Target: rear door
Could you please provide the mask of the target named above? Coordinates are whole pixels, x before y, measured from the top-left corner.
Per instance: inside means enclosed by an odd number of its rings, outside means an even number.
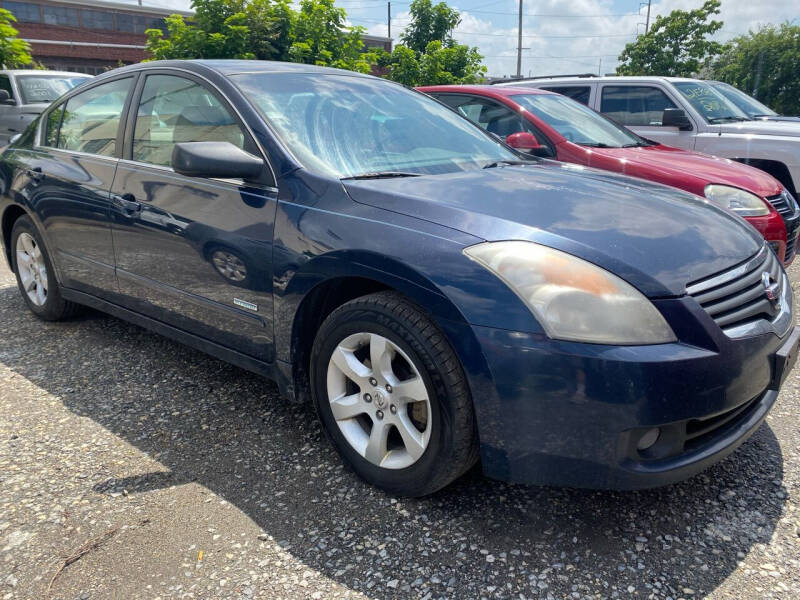
[[[32,150],[15,152],[15,157],[19,160],[21,176],[13,180],[16,191],[25,198],[40,221],[62,285],[103,297],[116,291],[116,282],[110,223],[110,190],[118,160],[122,132],[121,121],[136,77],[129,75],[96,85],[68,98],[45,113],[37,133],[38,138]]]
[[[267,164],[261,181],[249,182],[181,176],[171,169],[172,149],[177,142],[225,141],[265,159],[248,130],[228,101],[208,82],[184,72],[159,70],[142,77],[133,101],[126,139],[125,159],[121,161],[113,185],[113,235],[118,279],[124,303],[138,312],[263,360],[272,361],[272,239],[277,197],[274,177]]]
[[[639,84],[605,83],[600,86],[600,112],[644,137],[667,145],[690,150],[694,149],[697,125],[693,122],[693,129],[684,131],[672,126],[663,126],[662,122],[664,108],[682,108],[679,102],[670,96],[668,92],[659,86],[648,84]]]

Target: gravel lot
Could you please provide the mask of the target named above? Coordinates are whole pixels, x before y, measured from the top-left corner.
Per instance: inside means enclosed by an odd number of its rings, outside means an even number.
[[[670,488],[634,493],[593,492],[517,486],[486,480],[476,471],[431,499],[398,501],[363,484],[343,467],[323,436],[311,409],[283,402],[272,383],[113,318],[93,312],[68,323],[41,323],[24,309],[11,274],[3,263],[0,267],[0,598],[363,598],[800,598],[800,409],[798,402],[799,368],[791,377],[768,421],[735,455],[698,477]]]

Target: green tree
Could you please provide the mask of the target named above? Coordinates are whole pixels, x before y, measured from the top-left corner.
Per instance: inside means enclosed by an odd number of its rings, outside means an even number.
[[[297,14],[291,7],[287,0],[252,0],[245,6],[246,21],[249,31],[249,47],[258,59],[265,60],[277,60],[286,61],[290,60],[289,51],[294,40],[294,31]]]
[[[14,68],[31,64],[33,60],[30,53],[30,47],[28,43],[18,38],[18,30],[11,25],[17,21],[16,17],[8,10],[0,8],[0,63],[5,68]]]
[[[412,19],[401,38],[404,44],[396,46],[390,58],[380,57],[378,64],[381,68],[386,64],[389,72],[388,78],[408,86],[476,83],[482,80],[487,69],[482,65],[482,57],[476,48],[456,43],[452,36],[453,31],[460,22],[460,15],[458,11],[449,7],[443,1],[433,6],[430,0],[413,0],[410,11]]]
[[[763,26],[756,32],[751,31],[730,41],[724,46],[720,55],[710,61],[703,75],[726,82],[752,95],[781,114],[800,114],[800,26],[784,23],[778,27],[771,25]]]
[[[461,22],[460,14],[456,9],[452,9],[444,2],[433,5],[431,0],[412,0],[409,10],[411,20],[400,39],[403,44],[420,54],[425,53],[430,42],[439,40],[443,46],[450,46],[455,43],[452,37],[452,32]]]
[[[619,56],[620,63],[616,71],[618,75],[655,75],[689,77],[697,74],[706,59],[721,52],[721,44],[706,39],[721,28],[724,23],[712,19],[713,15],[720,14],[720,0],[706,0],[701,8],[689,11],[674,10],[667,16],[658,16],[648,32],[627,45]]]
[[[334,5],[334,0],[302,0],[295,26],[295,40],[289,50],[289,56],[292,61],[346,69],[367,73],[376,60],[375,54],[362,52],[364,45],[361,37],[366,30],[362,27],[346,27],[346,11]]]
[[[249,29],[246,23],[247,18],[244,12],[244,2],[240,0],[227,1],[221,0],[193,0],[192,5],[196,12],[192,22],[187,23],[181,15],[171,15],[165,19],[168,32],[168,37],[159,29],[148,29],[145,33],[147,37],[146,47],[155,60],[170,59],[217,58],[255,58],[254,53],[250,51]]]

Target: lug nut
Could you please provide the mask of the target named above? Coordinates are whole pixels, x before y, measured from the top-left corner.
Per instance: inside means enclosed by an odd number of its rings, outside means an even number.
[[[369,403],[370,402],[372,401],[372,397],[369,393],[365,393],[364,396],[364,400]]]
[[[378,410],[376,413],[376,416],[379,420],[383,419],[384,415],[383,411],[382,410]]]
[[[372,386],[377,386],[377,380],[374,378],[370,378],[369,381]]]
[[[392,393],[393,389],[391,385],[390,384],[386,384],[385,388],[388,393]]]
[[[392,414],[396,414],[397,412],[397,407],[393,404],[391,405],[390,406],[390,411]]]

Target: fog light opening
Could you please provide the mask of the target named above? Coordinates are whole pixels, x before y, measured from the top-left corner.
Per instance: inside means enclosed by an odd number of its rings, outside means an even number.
[[[661,428],[652,428],[644,433],[639,439],[637,444],[637,448],[640,452],[648,449],[655,445],[659,438],[661,433]]]

